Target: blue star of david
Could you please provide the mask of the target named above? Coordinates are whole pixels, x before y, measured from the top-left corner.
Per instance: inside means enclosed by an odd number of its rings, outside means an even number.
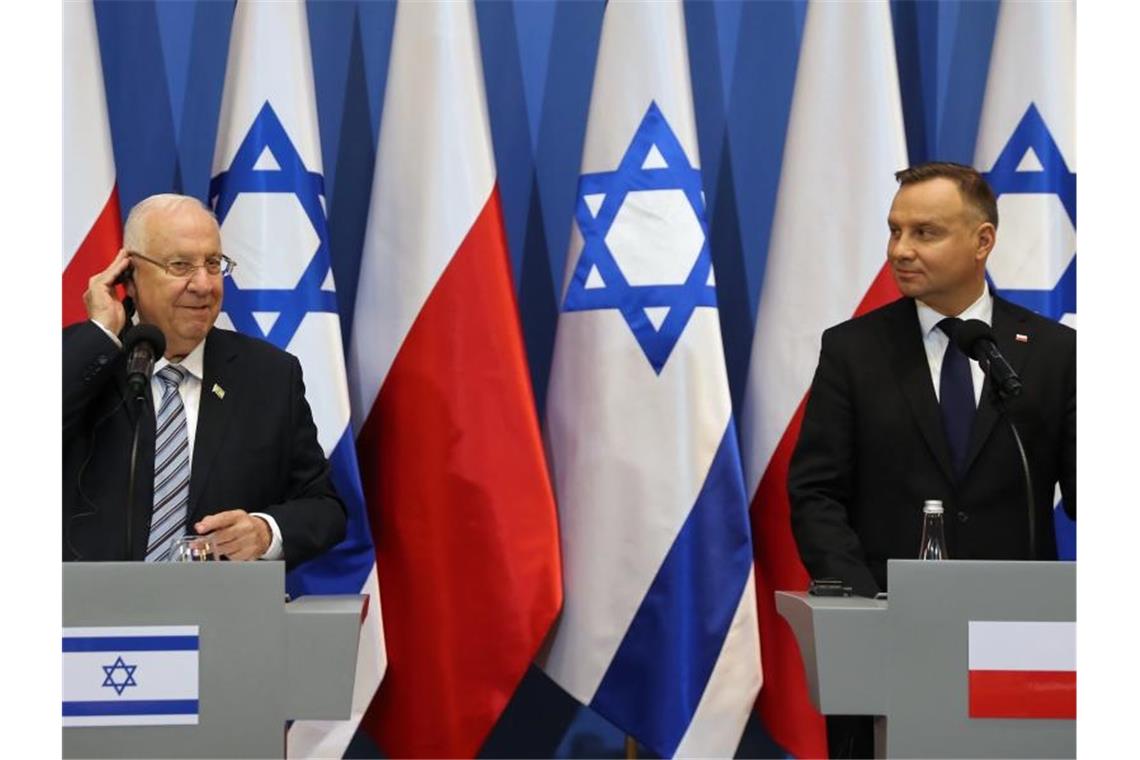
[[[1076,226],[1076,174],[1069,169],[1044,120],[1035,105],[1031,103],[989,172],[984,175],[997,196],[1007,193],[1057,194],[1075,230]],[[1064,313],[1076,313],[1076,254],[1051,290],[1007,289],[999,291],[1003,297],[1053,319],[1059,319]],[[1018,171],[1017,166],[1031,147],[1039,159],[1042,167],[1041,171]]]
[[[134,676],[137,665],[127,665],[119,655],[113,665],[107,666],[108,665],[101,666],[105,674],[105,678],[102,684],[103,687],[112,687],[120,697],[126,687],[137,686]],[[116,671],[122,671],[125,676],[124,680],[118,682],[114,678]]]
[[[645,114],[616,170],[582,175],[579,181],[575,217],[583,238],[583,249],[568,286],[563,308],[567,312],[614,309],[621,313],[655,372],[660,374],[696,307],[716,308],[715,286],[708,284],[712,266],[704,211],[700,170],[692,167],[681,145],[654,101]],[[605,239],[629,192],[664,189],[682,191],[700,225],[703,241],[693,266],[682,284],[631,285],[619,266]],[[666,306],[669,310],[659,328],[654,327],[645,309]],[[655,146],[665,166],[645,168],[646,160]],[[586,197],[604,195],[596,214],[590,210]],[[595,270],[598,278],[587,283]]]
[[[289,193],[295,195],[317,234],[319,245],[296,285],[285,289],[242,289],[231,276],[224,280],[223,308],[238,331],[265,339],[281,348],[287,347],[306,314],[310,312],[337,313],[335,291],[321,289],[331,267],[326,218],[321,204],[324,188],[323,176],[307,169],[268,100],[261,109],[239,147],[229,168],[211,179],[209,194],[220,225],[241,193]],[[264,332],[253,316],[256,311],[280,313],[268,333]],[[254,169],[255,164],[267,147],[279,165],[277,169]]]

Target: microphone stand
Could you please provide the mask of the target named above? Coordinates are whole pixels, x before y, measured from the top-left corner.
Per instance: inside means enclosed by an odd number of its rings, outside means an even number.
[[[1033,493],[1033,489],[1027,455],[1020,435],[1006,406],[1007,396],[991,376],[991,398],[1000,414],[1006,421],[1015,441],[1018,451],[1024,477],[1027,506],[1029,537],[1029,551],[1031,560],[1037,560],[1036,520]]]
[[[144,407],[145,397],[142,393],[135,398],[136,404],[136,412],[130,456],[127,495],[127,514],[125,535],[126,547],[126,560],[131,561],[133,553],[133,517],[137,470],[137,461],[142,415],[146,411]]]
[[[127,517],[125,534],[127,560],[133,557],[133,517],[137,476],[138,453],[142,415],[154,412],[147,409],[147,399],[155,358],[162,356],[165,349],[165,338],[161,331],[152,325],[140,324],[128,331],[124,340],[128,355],[126,367],[128,391],[133,392],[136,411],[130,456],[127,495]],[[129,316],[134,311],[133,303],[128,298],[123,304]]]

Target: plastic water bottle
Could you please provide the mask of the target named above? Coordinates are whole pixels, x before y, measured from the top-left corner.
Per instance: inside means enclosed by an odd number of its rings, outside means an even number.
[[[924,517],[919,555],[919,559],[928,560],[936,560],[949,559],[944,530],[942,501],[936,500],[928,500],[924,502],[923,513]]]

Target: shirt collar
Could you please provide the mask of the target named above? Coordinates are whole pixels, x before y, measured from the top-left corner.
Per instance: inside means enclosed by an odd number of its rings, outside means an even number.
[[[186,370],[189,374],[200,382],[202,380],[204,368],[204,352],[205,340],[201,340],[196,347],[179,362],[179,366]],[[155,363],[154,372],[156,373],[164,367],[171,363],[164,356]]]
[[[956,317],[962,320],[976,319],[982,321],[988,325],[992,325],[993,300],[988,287],[988,282],[983,281],[983,291],[979,298]],[[917,313],[923,335],[927,336],[937,328],[938,323],[947,317],[921,301],[916,299]]]

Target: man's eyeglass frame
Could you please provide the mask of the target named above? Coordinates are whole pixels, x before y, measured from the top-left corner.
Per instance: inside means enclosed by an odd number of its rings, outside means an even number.
[[[166,263],[156,260],[134,251],[128,251],[127,255],[131,257],[141,259],[161,268],[169,276],[179,279],[191,279],[200,268],[204,268],[209,275],[220,275],[224,277],[231,275],[238,264],[222,253],[217,260],[207,259],[203,264],[192,264],[188,262],[179,260]],[[177,266],[185,269],[180,273],[171,268]],[[211,271],[212,266],[216,267],[217,271]]]

